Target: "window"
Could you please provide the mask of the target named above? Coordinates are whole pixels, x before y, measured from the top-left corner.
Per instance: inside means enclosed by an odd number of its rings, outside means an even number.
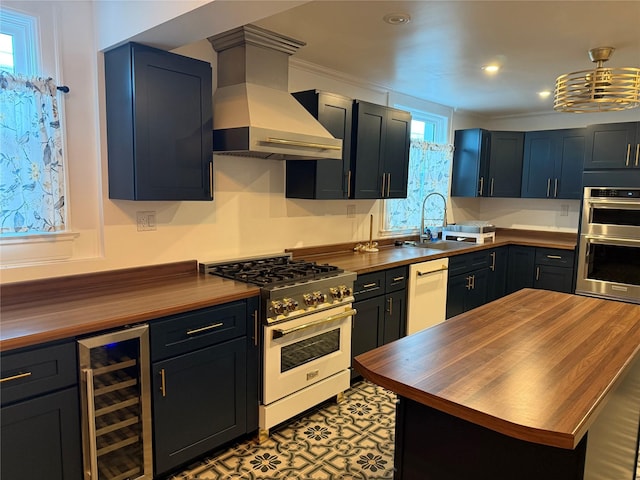
[[[53,78],[40,78],[38,51],[38,18],[1,8],[0,16],[0,236],[30,235],[65,231],[65,187],[61,124],[57,102],[58,91]]]
[[[408,193],[406,199],[390,199],[384,201],[384,231],[388,234],[395,234],[402,233],[411,234],[419,231],[421,222],[423,201],[430,192],[440,193],[446,200],[449,191],[450,175],[453,147],[447,144],[448,132],[448,117],[414,110],[397,104],[397,108],[412,111],[411,139],[408,179]],[[444,203],[440,197],[432,196],[425,207],[425,226],[441,226],[444,214]]]

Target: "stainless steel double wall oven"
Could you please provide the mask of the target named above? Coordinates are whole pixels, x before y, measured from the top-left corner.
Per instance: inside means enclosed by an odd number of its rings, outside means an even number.
[[[585,182],[580,231],[576,286],[576,293],[636,303],[640,303],[640,176],[634,172],[622,172],[613,174],[585,175]]]

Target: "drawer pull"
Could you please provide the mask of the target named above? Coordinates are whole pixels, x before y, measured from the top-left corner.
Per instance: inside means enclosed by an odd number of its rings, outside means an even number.
[[[547,258],[552,259],[562,259],[562,256],[556,255],[547,255]]]
[[[32,375],[32,373],[30,372],[25,372],[27,373],[22,373],[0,379],[0,383],[4,383],[5,382],[19,379],[28,377]]]
[[[192,335],[195,334],[220,327],[224,325],[225,324],[221,322],[219,323],[213,324],[208,326],[195,329],[191,330],[189,330],[185,333],[188,335]]]
[[[375,283],[370,283],[363,285],[362,289],[363,288],[368,288],[377,287],[378,285],[378,284],[374,282]]]
[[[405,277],[403,276],[399,276],[401,277],[397,277],[393,278],[393,281],[396,282],[404,280]]]

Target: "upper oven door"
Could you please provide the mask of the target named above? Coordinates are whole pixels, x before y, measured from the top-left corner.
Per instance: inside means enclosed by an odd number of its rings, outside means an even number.
[[[352,320],[355,310],[348,304],[295,318],[289,321],[264,326],[263,375],[263,404],[269,404],[341,371],[348,369],[351,361],[351,340]]]
[[[588,235],[629,238],[640,238],[640,198],[636,195],[640,195],[640,190],[611,190],[586,187],[585,192],[582,221],[582,233]],[[614,192],[619,196],[599,196],[605,192]]]
[[[626,239],[587,235],[580,235],[578,270],[576,284],[576,293],[580,293],[632,302],[640,304],[640,236],[635,239]]]

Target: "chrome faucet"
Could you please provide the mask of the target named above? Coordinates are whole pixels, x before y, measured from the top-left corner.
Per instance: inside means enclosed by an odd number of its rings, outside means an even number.
[[[427,238],[427,235],[425,235],[425,218],[424,214],[425,206],[427,201],[431,196],[436,195],[443,199],[444,210],[442,224],[443,230],[447,225],[447,211],[446,198],[441,194],[437,192],[432,192],[425,197],[422,204],[421,219],[420,240],[426,239],[430,240],[432,238]]]

